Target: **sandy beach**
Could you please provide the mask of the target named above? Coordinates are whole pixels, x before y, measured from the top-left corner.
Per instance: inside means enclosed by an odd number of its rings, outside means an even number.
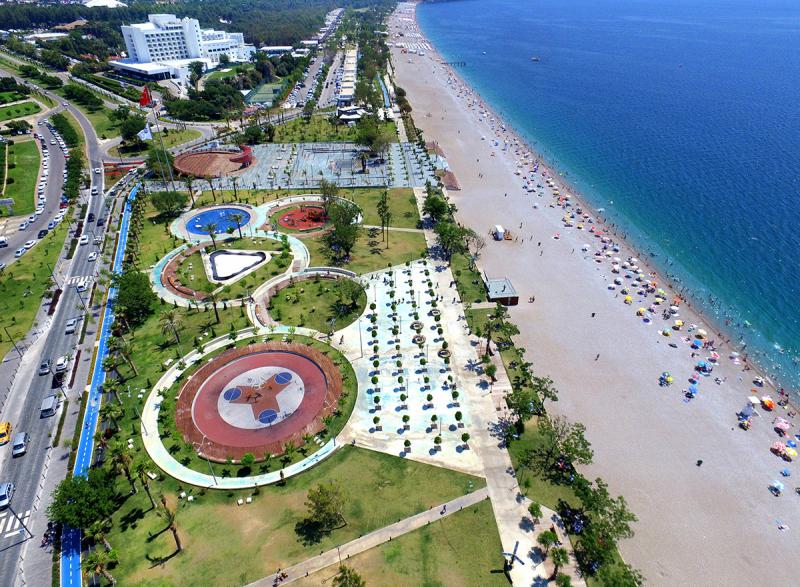
[[[407,90],[415,122],[427,138],[438,142],[462,189],[448,194],[458,208],[457,219],[488,238],[478,265],[491,277],[509,276],[520,295],[520,304],[510,311],[521,332],[518,339],[537,373],[553,378],[562,399],[550,410],[586,424],[596,459],[584,472],[590,479],[601,475],[615,492],[624,495],[639,518],[634,538],[619,545],[624,558],[643,571],[650,585],[705,585],[796,584],[800,565],[795,553],[800,529],[800,497],[794,493],[798,468],[770,453],[769,448],[779,438],[771,424],[777,415],[793,423],[785,409],[768,412],[758,407],[749,432],[738,428],[736,415],[751,395],[779,397],[776,391],[765,386],[752,393],[755,371],[746,369],[709,324],[684,304],[666,321],[662,316],[674,297],[667,287],[643,262],[626,243],[618,241],[569,188],[553,177],[555,189],[546,183],[552,174],[542,165],[536,166],[537,155],[447,66],[420,33],[406,4],[401,6],[390,22],[390,41],[426,52],[424,56],[391,49],[397,85]],[[711,358],[713,349],[689,347],[699,329],[706,329],[719,357],[710,376],[698,376],[699,394],[689,401],[684,394],[697,362]],[[487,233],[497,223],[512,231],[512,241],[494,242]],[[782,497],[773,497],[767,486],[777,478],[787,485]],[[659,375],[668,370],[676,381],[669,387],[659,386]],[[666,289],[665,301],[650,311],[660,287]],[[685,322],[680,332],[670,329],[676,319]],[[627,287],[632,303],[626,305],[623,287]],[[619,273],[612,272],[614,259],[619,257]],[[634,264],[644,273],[636,283]],[[793,477],[781,478],[783,468],[789,468]],[[650,280],[658,280],[656,288],[645,287]],[[636,316],[640,307],[646,308],[645,316]]]

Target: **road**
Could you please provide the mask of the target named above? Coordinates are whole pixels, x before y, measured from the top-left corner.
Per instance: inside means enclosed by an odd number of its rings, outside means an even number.
[[[61,414],[46,418],[40,416],[41,401],[47,394],[64,392],[74,406],[78,403],[85,381],[83,374],[70,386],[71,373],[77,363],[76,356],[80,351],[82,363],[90,358],[96,332],[96,315],[88,328],[83,348],[78,343],[85,319],[89,292],[78,294],[76,280],[87,277],[93,278],[103,257],[94,262],[87,261],[89,254],[100,249],[91,243],[77,247],[72,260],[61,258],[54,269],[56,281],[63,291],[52,316],[47,316],[47,302],[43,303],[37,318],[38,327],[21,342],[24,354],[21,359],[12,350],[0,368],[0,380],[13,378],[10,392],[0,412],[0,420],[11,421],[15,432],[24,431],[30,434],[31,440],[27,454],[19,458],[11,458],[9,445],[0,448],[0,482],[12,481],[17,487],[12,503],[13,510],[22,515],[32,510],[35,501],[46,496],[37,494],[45,463],[52,449],[51,438]],[[0,528],[0,585],[13,585],[19,566],[19,555],[25,543],[24,537],[17,532],[8,532],[15,524],[6,514]],[[102,167],[101,149],[93,127],[80,111],[68,105],[68,110],[76,117],[86,137],[87,157],[91,186],[103,193],[103,175],[91,172],[95,167]],[[37,375],[38,366],[43,359],[51,359],[54,364],[58,357],[66,355],[73,357],[61,387],[53,375]],[[87,204],[86,219],[91,212],[96,217],[107,216],[105,197],[91,196],[88,189],[81,194],[81,201]],[[53,185],[47,187],[60,192],[62,177],[55,167],[49,175]],[[81,318],[75,334],[65,335],[65,323],[72,317]],[[95,223],[85,223],[84,233],[101,236],[108,227],[98,228]],[[46,92],[52,98],[61,104],[60,97]],[[70,438],[71,430],[64,430],[64,438]],[[41,507],[33,516],[45,515]],[[72,228],[69,236],[76,236]]]

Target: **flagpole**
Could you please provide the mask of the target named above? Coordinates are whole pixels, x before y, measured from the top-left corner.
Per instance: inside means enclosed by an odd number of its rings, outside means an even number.
[[[174,178],[172,170],[172,167],[169,163],[169,158],[166,150],[163,143],[163,138],[158,119],[158,115],[155,110],[154,102],[151,102],[151,112],[153,113],[154,119],[159,137],[159,141],[161,146],[162,151],[164,151],[164,157],[166,161],[169,172],[170,180],[170,184],[173,192],[177,192],[176,191],[174,183]]]

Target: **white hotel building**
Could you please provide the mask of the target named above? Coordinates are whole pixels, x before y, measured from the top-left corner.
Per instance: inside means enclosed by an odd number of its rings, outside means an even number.
[[[176,78],[185,83],[188,77],[188,64],[199,60],[209,69],[217,66],[221,55],[226,54],[231,61],[247,61],[255,50],[254,46],[245,44],[242,33],[231,33],[210,29],[201,29],[197,19],[185,18],[179,19],[173,14],[154,14],[148,16],[148,23],[122,25],[121,30],[126,46],[128,55],[126,59],[109,62],[111,66],[121,71],[149,79],[159,79]]]

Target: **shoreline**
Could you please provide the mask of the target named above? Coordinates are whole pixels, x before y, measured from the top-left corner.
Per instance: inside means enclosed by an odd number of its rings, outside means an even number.
[[[726,348],[735,353],[743,354],[749,345],[736,340],[737,333],[719,321],[718,317],[711,315],[704,303],[691,293],[687,294],[678,287],[674,278],[667,272],[654,266],[650,255],[639,244],[628,238],[627,232],[620,235],[618,231],[619,227],[604,214],[605,210],[597,207],[566,177],[568,173],[562,171],[530,144],[513,124],[507,122],[453,66],[449,65],[434,44],[424,34],[415,13],[415,24],[429,46],[427,57],[432,59],[463,87],[468,89],[478,98],[481,109],[489,113],[497,126],[503,128],[503,133],[515,141],[535,157],[534,162],[544,169],[560,190],[571,199],[577,200],[582,208],[588,211],[591,217],[599,221],[603,230],[610,233],[624,245],[646,270],[645,273],[682,300],[695,316],[695,321],[705,325],[705,329],[719,337],[720,342],[715,350]],[[763,378],[772,392],[783,396],[781,389],[785,393],[793,412],[800,413],[800,390],[786,390],[759,361],[752,359],[747,352],[741,360],[743,371],[751,371],[757,376]],[[643,237],[647,238],[638,226]],[[425,3],[420,1],[416,6]]]
[[[559,167],[558,162],[541,154],[521,132],[493,107],[453,66],[448,63],[432,41],[424,35],[415,11],[415,25],[428,46],[426,58],[431,58],[463,87],[468,88],[478,98],[481,109],[489,112],[496,124],[505,128],[505,134],[511,136],[530,153],[534,155],[540,166],[545,168],[564,193],[579,201],[582,207],[603,224],[604,230],[623,242],[647,268],[647,273],[655,273],[658,282],[682,298],[685,304],[697,315],[697,319],[705,323],[709,331],[715,333],[731,351],[744,355],[742,361],[751,370],[766,381],[776,394],[783,389],[796,413],[800,407],[800,387],[796,387],[790,375],[773,372],[765,363],[770,360],[767,349],[773,344],[764,335],[759,333],[760,340],[745,340],[742,333],[748,328],[743,325],[738,332],[734,326],[726,324],[726,316],[715,314],[714,308],[729,309],[735,307],[730,305],[722,306],[708,305],[702,296],[710,296],[719,302],[719,296],[710,290],[678,261],[684,272],[691,277],[684,281],[683,276],[668,271],[655,261],[645,245],[658,248],[655,254],[669,260],[669,255],[655,242],[636,243],[634,235],[629,238],[630,227],[643,239],[649,239],[644,230],[625,218],[621,211],[616,214],[622,218],[614,222],[603,207],[596,206],[569,178],[569,172]],[[616,222],[628,223],[627,231]],[[414,111],[412,115],[417,123],[419,112]],[[415,6],[422,5],[425,1],[418,1]],[[753,352],[747,350],[753,342]],[[532,141],[544,145],[539,139]],[[694,293],[699,289],[701,296]]]
[[[392,48],[395,78],[408,92],[415,122],[427,139],[439,143],[463,190],[448,193],[458,208],[458,221],[483,235],[483,225],[519,221],[533,225],[540,244],[523,242],[487,243],[478,265],[496,277],[504,266],[524,301],[511,309],[513,321],[521,327],[520,343],[540,374],[551,376],[561,391],[561,400],[552,406],[552,411],[585,422],[595,451],[595,463],[585,469],[588,476],[601,472],[615,492],[621,490],[640,519],[636,537],[619,545],[626,559],[643,570],[653,584],[744,582],[746,577],[765,579],[741,562],[755,555],[772,564],[775,581],[788,566],[771,524],[778,517],[800,523],[788,499],[772,501],[765,489],[782,465],[767,450],[776,437],[763,419],[786,415],[789,408],[769,413],[759,410],[752,431],[745,433],[736,427],[736,414],[748,395],[770,393],[770,387],[751,389],[757,369],[730,358],[736,346],[719,339],[717,346],[722,356],[715,364],[716,385],[710,380],[696,399],[678,402],[680,383],[667,391],[657,385],[658,372],[670,370],[678,382],[710,349],[700,348],[690,357],[685,328],[670,338],[662,337],[631,318],[640,302],[645,308],[653,297],[624,306],[617,292],[607,292],[609,255],[593,256],[600,244],[588,230],[568,229],[562,219],[579,205],[585,212],[595,212],[565,176],[559,174],[451,67],[443,65],[444,59],[418,28],[414,6],[401,5],[405,18],[399,20],[395,11],[389,36],[410,46],[424,43],[426,56],[408,55]],[[537,155],[541,164],[533,182],[544,183],[541,172],[544,167],[562,195],[570,194],[572,205],[567,207],[547,188],[519,194],[524,175],[514,174],[524,151]],[[615,233],[620,257],[635,256],[647,276],[654,271],[669,297],[680,292],[631,241]],[[690,296],[682,296],[679,318],[713,333],[724,332]],[[596,212],[587,227],[617,228]],[[692,458],[705,456],[701,487],[695,483],[699,471]],[[581,242],[592,243],[589,253],[574,255]],[[735,537],[729,543],[708,541],[717,534]],[[489,169],[484,169],[486,151],[493,151]],[[535,305],[524,302],[531,292],[536,294]],[[407,27],[405,38],[396,38],[396,31]],[[695,556],[706,548],[708,561]]]

